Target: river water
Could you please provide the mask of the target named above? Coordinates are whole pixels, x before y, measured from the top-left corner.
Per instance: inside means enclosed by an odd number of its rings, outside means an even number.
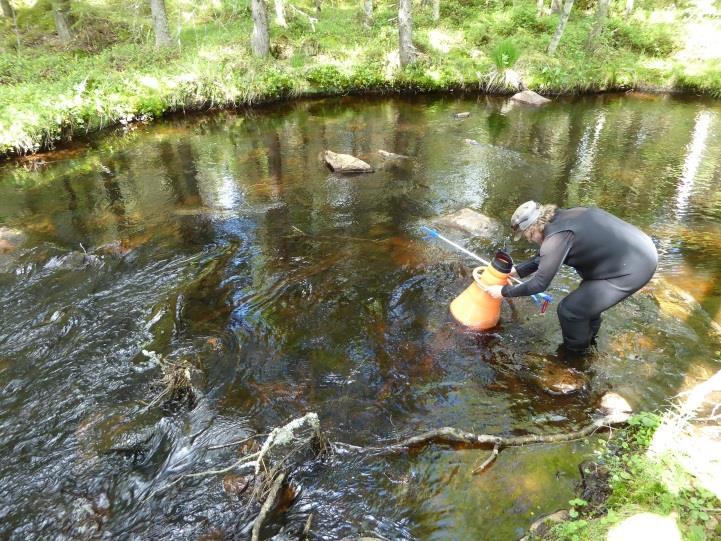
[[[167,487],[182,474],[223,467],[238,459],[238,447],[209,448],[265,432],[309,411],[317,412],[329,439],[359,445],[376,445],[443,425],[492,434],[554,433],[578,428],[594,417],[599,395],[610,389],[625,395],[635,408],[659,408],[688,384],[719,368],[721,287],[721,103],[640,94],[559,100],[539,110],[513,106],[506,100],[486,98],[327,99],[139,125],[0,168],[0,223],[17,237],[0,257],[0,537],[14,539],[200,539],[247,538],[251,519],[233,489],[233,474],[188,479]],[[539,382],[538,371],[555,362],[560,336],[554,306],[543,316],[528,298],[505,306],[500,327],[484,335],[465,332],[450,320],[447,305],[468,283],[473,262],[422,236],[418,226],[467,206],[506,223],[515,205],[530,198],[563,206],[598,205],[639,226],[653,236],[661,257],[657,280],[606,315],[597,353],[583,367],[591,382],[588,391],[568,397],[551,396]],[[362,534],[393,539],[514,539],[540,514],[561,508],[573,495],[578,463],[592,453],[593,441],[505,450],[485,475],[470,474],[488,452],[430,447],[410,455],[381,458],[347,453],[295,465],[293,501],[269,519],[263,538],[296,539],[312,512],[310,539],[333,539]],[[162,371],[143,349],[189,369],[196,397],[170,404],[160,401]],[[372,175],[344,176],[331,173],[317,157],[325,149],[354,154],[377,167]],[[479,253],[490,254],[508,242],[505,234],[483,239],[448,230],[444,232]],[[557,301],[579,281],[571,269],[564,269],[550,288]],[[507,244],[516,260],[533,254],[532,247],[522,241]],[[383,161],[378,148],[410,156],[409,160]]]

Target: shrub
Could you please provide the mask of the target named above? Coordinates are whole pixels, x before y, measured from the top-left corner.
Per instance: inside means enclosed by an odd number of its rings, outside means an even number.
[[[520,51],[513,41],[507,39],[496,44],[489,52],[489,56],[498,71],[501,71],[512,68],[515,64],[520,56]]]
[[[680,46],[672,25],[663,23],[651,24],[644,26],[637,24],[632,24],[614,18],[609,24],[612,45],[619,48],[624,47],[656,57],[666,56],[677,50]]]

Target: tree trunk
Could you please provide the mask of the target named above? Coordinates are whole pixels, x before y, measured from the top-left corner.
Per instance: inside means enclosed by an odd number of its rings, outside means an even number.
[[[440,19],[440,0],[433,0],[432,6],[433,8],[433,21],[437,23]]]
[[[253,24],[253,29],[251,37],[251,46],[253,55],[259,57],[267,57],[269,53],[269,40],[268,25],[267,8],[264,0],[251,0]]]
[[[562,8],[562,0],[551,0],[551,12],[554,13],[560,13]]]
[[[626,0],[625,12],[626,16],[630,16],[632,13],[634,9],[634,0]]]
[[[364,10],[365,25],[369,27],[372,26],[373,20],[373,0],[364,0],[363,6]]]
[[[543,0],[537,0],[537,8],[536,13],[537,17],[539,17],[543,16],[544,12],[544,7],[545,1]]]
[[[410,64],[414,61],[414,51],[412,43],[412,5],[411,0],[399,0],[398,25],[399,23],[399,49],[400,65],[404,67]]]
[[[280,26],[284,28],[288,27],[285,17],[284,0],[274,0],[276,19],[276,23]]]
[[[151,13],[155,36],[155,43],[156,47],[166,47],[172,45],[172,39],[170,34],[164,0],[150,0]]]
[[[575,0],[565,0],[562,13],[557,26],[556,30],[548,48],[548,55],[554,55],[564,32],[574,1]]]
[[[0,0],[0,2],[2,9],[3,16],[8,18],[12,18],[13,16],[13,10],[9,2],[9,0]]]
[[[67,43],[74,39],[71,31],[72,20],[69,13],[70,9],[70,4],[69,0],[55,0],[53,3],[53,14],[57,33],[62,43]]]
[[[595,21],[587,42],[587,49],[592,50],[595,48],[596,42],[605,24],[610,2],[610,0],[598,0],[598,3]]]
[[[316,13],[319,14],[321,13],[321,0],[315,0],[314,4],[315,2]]]

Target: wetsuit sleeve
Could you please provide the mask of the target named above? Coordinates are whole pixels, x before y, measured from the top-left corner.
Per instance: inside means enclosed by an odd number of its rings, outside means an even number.
[[[540,261],[540,254],[538,254],[531,259],[516,265],[515,266],[517,273],[520,278],[524,278],[529,275],[537,271]]]
[[[538,258],[539,260],[538,269],[533,278],[521,284],[514,286],[504,286],[502,290],[503,297],[510,297],[529,296],[543,291],[547,289],[568,254],[573,242],[573,233],[569,230],[552,235],[542,243]]]

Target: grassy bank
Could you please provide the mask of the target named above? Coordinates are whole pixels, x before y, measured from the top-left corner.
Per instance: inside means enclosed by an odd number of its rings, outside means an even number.
[[[548,529],[541,535],[530,535],[529,540],[578,541],[605,541],[609,531],[627,519],[640,513],[652,513],[662,516],[669,516],[668,521],[675,522],[685,540],[700,541],[721,539],[721,502],[682,467],[673,452],[651,458],[647,450],[663,418],[651,413],[643,413],[632,417],[628,427],[603,444],[594,463],[582,469],[593,472],[585,478],[583,494],[570,501],[570,519]],[[638,531],[637,539],[658,538],[658,532]]]
[[[110,126],[157,117],[166,112],[237,106],[302,95],[377,92],[464,90],[495,93],[511,91],[502,74],[511,66],[528,87],[544,94],[578,93],[637,88],[690,91],[721,97],[721,62],[710,51],[721,36],[721,22],[714,7],[707,13],[692,3],[679,5],[656,2],[641,3],[628,18],[615,3],[596,48],[589,52],[585,43],[594,19],[595,4],[578,0],[555,57],[544,54],[559,18],[552,14],[537,17],[533,0],[501,1],[469,0],[442,0],[440,22],[433,23],[430,6],[414,5],[414,42],[419,54],[417,63],[402,70],[397,65],[397,33],[395,3],[377,3],[373,25],[365,28],[359,2],[324,4],[319,15],[307,0],[294,4],[301,10],[318,18],[314,31],[307,18],[288,9],[288,29],[271,24],[272,58],[260,61],[250,56],[251,17],[247,3],[228,0],[200,4],[184,0],[166,0],[176,47],[163,50],[155,49],[147,2],[123,2],[119,0],[73,1],[75,40],[65,47],[56,39],[49,0],[16,2],[16,21],[2,19],[0,66],[0,154],[27,153],[50,147],[57,141]]]

